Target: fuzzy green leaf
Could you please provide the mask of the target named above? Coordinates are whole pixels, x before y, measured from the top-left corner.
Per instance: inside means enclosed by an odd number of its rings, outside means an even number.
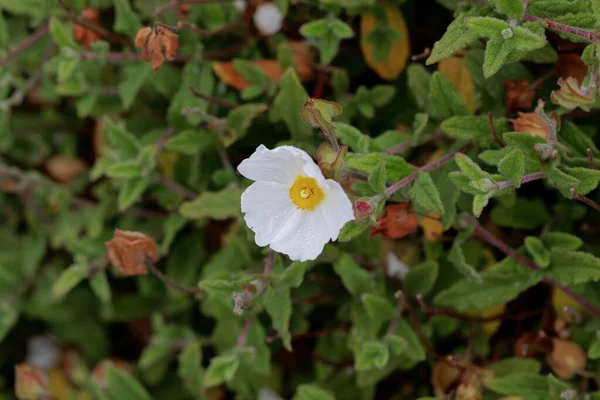
[[[523,3],[522,0],[492,0],[492,3],[495,5],[499,12],[505,14],[511,18],[519,20],[522,16],[524,11]]]
[[[440,128],[449,136],[456,139],[465,140],[472,140],[486,147],[490,146],[492,142],[492,135],[488,116],[454,116],[443,121]],[[494,125],[498,135],[508,131],[509,127],[506,118],[494,118]]]
[[[438,190],[433,181],[428,173],[420,173],[418,178],[414,183],[409,192],[413,201],[425,210],[434,212],[440,215],[445,213],[444,207]]]
[[[377,193],[385,195],[386,191],[387,174],[385,160],[381,160],[377,165],[370,173],[368,177],[368,182],[372,189]]]
[[[394,306],[385,298],[379,295],[374,294],[370,293],[363,293],[361,297],[362,302],[367,312],[371,318],[378,319],[385,321],[391,320],[394,316]]]
[[[308,97],[307,93],[300,81],[296,73],[292,68],[288,68],[283,75],[280,82],[280,88],[270,111],[271,118],[274,122],[283,121],[286,125],[294,138],[299,139],[305,138],[311,134],[312,130],[302,119],[301,115],[301,111]]]
[[[435,72],[432,76],[430,86],[429,97],[432,103],[432,110],[437,118],[442,120],[459,115],[467,115],[468,111],[460,96],[451,82],[445,76],[438,72]]]
[[[428,294],[434,286],[435,283],[438,277],[439,267],[438,263],[434,261],[426,261],[411,268],[404,278],[404,290],[411,296],[415,296],[419,294],[424,296]]]
[[[550,252],[539,238],[530,236],[525,239],[525,244],[526,248],[531,255],[536,265],[542,268],[547,268],[550,264]]]
[[[374,341],[363,343],[355,363],[355,369],[358,371],[363,371],[375,368],[380,369],[384,368],[389,360],[389,350],[384,344]]]
[[[212,358],[208,367],[205,373],[203,384],[206,387],[213,387],[229,381],[233,378],[240,365],[240,359],[235,355],[228,354],[230,355],[220,355]]]
[[[151,397],[144,387],[128,372],[127,372],[122,369],[115,366],[110,365],[105,369],[107,388],[111,399],[120,400],[151,400]]]
[[[291,339],[291,335],[289,329],[290,321],[292,313],[292,302],[289,289],[284,287],[275,288],[270,287],[266,290],[265,297],[265,305],[267,312],[271,318],[273,324],[273,328],[278,332],[281,337],[284,346],[288,351],[292,352]]]
[[[592,254],[578,251],[571,251],[559,248],[553,248],[551,251],[551,262],[550,267],[547,271],[548,276],[556,280],[562,285],[571,285],[600,280],[600,258],[596,257]]]
[[[515,149],[504,157],[498,164],[498,169],[501,174],[505,176],[508,180],[512,181],[514,186],[518,188],[521,184],[521,181],[525,173],[525,157],[523,153],[519,150]]]
[[[374,283],[369,273],[358,265],[348,254],[344,253],[334,265],[334,270],[339,277],[341,278],[345,288],[354,296],[359,296],[363,293],[371,291],[374,287]]]
[[[183,203],[179,209],[180,214],[185,218],[190,219],[213,218],[213,219],[222,220],[233,217],[238,216],[240,211],[240,198],[242,191],[237,188],[227,188],[217,192],[204,192],[194,200]]]
[[[477,40],[479,36],[477,32],[475,32],[467,27],[464,17],[458,16],[447,28],[445,33],[440,40],[435,42],[431,54],[425,64],[430,65],[436,63],[456,53],[462,49],[465,48]]]

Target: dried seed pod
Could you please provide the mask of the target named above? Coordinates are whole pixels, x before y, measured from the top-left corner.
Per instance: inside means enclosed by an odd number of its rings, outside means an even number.
[[[553,347],[551,352],[547,355],[546,359],[548,363],[552,368],[555,374],[562,379],[571,379],[577,372],[585,369],[587,361],[587,358],[585,353],[579,345],[571,341],[553,338],[552,341]]]

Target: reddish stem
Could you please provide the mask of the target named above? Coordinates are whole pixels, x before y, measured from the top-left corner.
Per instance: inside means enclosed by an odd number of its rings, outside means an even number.
[[[404,150],[410,148],[418,146],[414,144],[410,139],[406,141],[401,143],[397,145],[390,147],[384,151],[388,154],[396,154]],[[444,132],[435,132],[426,137],[422,144],[441,138],[445,136]]]
[[[552,21],[547,19],[534,16],[527,14],[523,18],[528,21],[540,22],[546,27],[553,30],[572,34],[593,42],[596,41],[596,35],[594,31],[570,26]]]
[[[580,201],[600,212],[600,204],[599,204],[594,201],[583,195],[578,193],[575,189],[576,188],[571,188],[570,191],[575,199]]]
[[[594,160],[594,155],[591,149],[589,148],[586,150],[588,159],[588,164],[591,169],[597,170],[598,168]]]
[[[492,111],[488,112],[488,117],[492,138],[492,140],[496,143],[502,148],[504,148],[505,144],[498,138],[496,130],[494,123],[493,116]]]
[[[2,59],[0,61],[0,67],[4,66],[9,62],[16,58],[21,54],[47,35],[49,31],[49,24],[46,22],[10,52]]]

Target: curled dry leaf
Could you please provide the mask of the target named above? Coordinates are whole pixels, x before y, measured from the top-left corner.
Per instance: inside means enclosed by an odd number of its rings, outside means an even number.
[[[417,218],[410,210],[410,203],[400,203],[396,204],[388,205],[385,210],[383,216],[377,219],[378,226],[376,227],[371,226],[371,236],[380,235],[394,239],[398,239],[404,237],[413,232],[416,228],[418,223]]]
[[[553,338],[552,341],[552,351],[547,355],[546,359],[548,363],[552,368],[555,374],[562,379],[571,379],[577,372],[585,369],[587,361],[586,355],[581,346],[571,341]]]
[[[373,45],[365,40],[361,40],[361,49],[367,64],[371,68],[382,78],[386,80],[394,80],[402,73],[405,68],[409,58],[410,52],[410,42],[406,22],[401,11],[398,7],[386,2],[383,6],[387,24],[398,32],[400,36],[398,40],[393,41],[387,56],[384,62],[380,63],[376,61],[374,49]],[[375,15],[372,12],[368,11],[361,16],[360,26],[361,38],[364,38],[376,28],[380,23]]]
[[[45,166],[50,176],[55,180],[62,183],[68,183],[82,174],[88,169],[87,164],[78,158],[65,155],[58,155],[46,160]]]
[[[590,106],[594,103],[594,99],[588,95],[582,87],[580,87],[576,79],[572,77],[568,77],[564,80],[562,77],[558,79],[559,90],[556,90],[551,93],[551,98],[552,102],[565,108],[571,110],[578,107],[586,111],[590,111]]]
[[[477,368],[468,368],[462,378],[460,383],[457,388],[455,398],[458,400],[482,400],[482,388],[480,383],[480,379],[478,373]]]
[[[453,84],[460,96],[467,109],[470,113],[474,113],[476,109],[476,104],[475,89],[471,74],[466,67],[464,57],[452,56],[441,61],[438,66],[438,71],[449,79]]]
[[[443,226],[440,220],[439,215],[433,212],[429,212],[426,217],[422,218],[419,222],[419,224],[423,230],[426,239],[431,242],[436,242],[442,237],[443,233]]]
[[[28,400],[41,398],[49,393],[49,380],[47,375],[43,371],[36,367],[23,363],[22,363],[15,366],[15,395],[20,400]]]
[[[508,111],[527,110],[532,108],[535,95],[535,90],[526,79],[517,79],[513,80],[508,80],[504,82],[504,87],[506,88],[505,103]]]
[[[526,133],[536,136],[539,136],[547,140],[548,134],[548,128],[539,114],[535,113],[526,113],[518,112],[518,118],[509,120],[512,124],[514,129],[519,132]]]
[[[162,25],[157,25],[154,30],[149,27],[142,28],[137,32],[135,40],[135,46],[142,49],[142,57],[144,61],[151,61],[153,71],[156,72],[165,60],[171,61],[175,58],[179,44],[179,36],[173,32],[168,28]]]
[[[139,232],[129,231],[123,231],[115,228],[113,239],[104,243],[108,251],[108,256],[112,264],[125,275],[133,275],[146,274],[147,270],[145,264],[146,261],[156,262],[159,257],[157,248],[153,239]]]
[[[241,76],[235,69],[232,62],[214,62],[212,65],[215,73],[221,81],[234,88],[240,91],[244,90],[250,85],[248,81]],[[283,73],[283,71],[279,63],[275,60],[258,60],[252,62],[253,65],[259,68],[274,82],[279,82]]]
[[[90,30],[85,27],[78,24],[74,24],[72,30],[73,37],[75,41],[79,43],[88,49],[91,49],[91,44],[100,39],[100,37],[97,33]],[[99,13],[97,9],[93,8],[87,8],[82,11],[81,18],[96,24],[99,18]]]
[[[452,365],[447,362],[441,361],[437,361],[434,365],[431,377],[431,383],[438,398],[444,398],[449,389],[454,385],[461,373],[461,368]]]

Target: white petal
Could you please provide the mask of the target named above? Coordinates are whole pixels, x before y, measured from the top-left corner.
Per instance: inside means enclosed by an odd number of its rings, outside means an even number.
[[[256,9],[253,19],[255,25],[262,34],[268,36],[278,33],[281,28],[283,20],[283,16],[278,7],[274,3],[261,3]]]
[[[306,164],[314,164],[314,162],[308,154],[302,150],[291,146],[281,146],[270,150],[261,144],[251,156],[240,163],[237,169],[243,176],[251,180],[258,181],[262,181],[275,182],[287,185],[291,185],[298,175],[305,175],[304,168]]]
[[[323,222],[328,229],[331,240],[337,240],[340,231],[345,224],[345,223],[355,219],[352,203],[339,183],[328,178],[328,187],[325,193],[325,197],[322,203],[315,209],[322,214]]]
[[[245,213],[244,218],[249,228],[255,232],[255,241],[258,246],[267,246],[283,229],[296,212],[296,208],[289,197],[289,187],[278,183],[261,181],[254,183],[244,191],[241,197],[241,208],[243,213]]]
[[[285,229],[288,233],[285,235],[278,235],[270,246],[275,251],[286,254],[294,261],[304,261],[316,259],[323,250],[324,245],[329,242],[330,237],[329,232],[325,223],[322,219],[321,213],[314,211],[302,210],[298,210],[295,218],[289,221]]]

